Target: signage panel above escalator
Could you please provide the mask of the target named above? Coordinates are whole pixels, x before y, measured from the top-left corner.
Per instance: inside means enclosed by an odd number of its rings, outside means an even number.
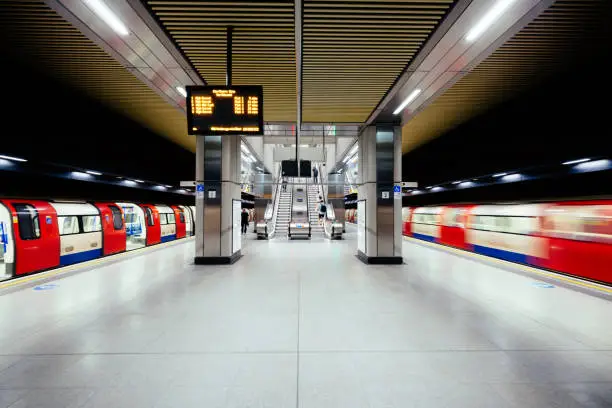
[[[187,111],[188,133],[192,135],[263,135],[264,130],[263,123],[263,86],[187,86]]]

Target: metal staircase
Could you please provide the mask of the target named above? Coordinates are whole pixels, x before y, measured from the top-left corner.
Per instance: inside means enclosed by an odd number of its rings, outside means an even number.
[[[281,190],[280,194],[275,228],[275,232],[276,236],[280,237],[281,236],[286,238],[291,215],[292,191],[291,186],[287,186],[287,190],[285,193]]]
[[[324,234],[324,229],[323,224],[319,225],[318,210],[319,196],[322,195],[318,185],[309,184],[307,190],[308,188],[308,199],[309,209],[308,207],[309,215],[309,221],[311,225],[311,232],[314,234]]]

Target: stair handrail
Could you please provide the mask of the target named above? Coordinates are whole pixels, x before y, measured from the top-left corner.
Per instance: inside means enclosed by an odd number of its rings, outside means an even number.
[[[282,168],[279,167],[279,176],[275,185],[275,190],[273,200],[273,215],[271,225],[272,232],[268,236],[272,237],[276,231],[276,226],[278,214],[278,209],[280,201],[280,193],[279,189],[282,182]]]

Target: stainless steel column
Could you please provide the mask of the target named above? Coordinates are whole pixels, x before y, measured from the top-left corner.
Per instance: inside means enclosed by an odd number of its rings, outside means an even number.
[[[358,199],[366,201],[366,214],[358,214],[358,217],[365,217],[365,235],[366,239],[365,252],[358,251],[357,255],[364,263],[391,264],[397,264],[402,263],[401,226],[401,194],[397,200],[394,194],[394,185],[401,183],[401,127],[372,127],[365,128],[359,137],[359,163],[360,183],[358,187]]]
[[[233,228],[233,200],[240,200],[240,138],[236,136],[206,136],[198,138],[196,153],[196,180],[203,180],[204,186],[204,197],[196,199],[196,264],[226,264],[235,262],[241,255],[240,250],[233,252],[232,239],[234,233]]]

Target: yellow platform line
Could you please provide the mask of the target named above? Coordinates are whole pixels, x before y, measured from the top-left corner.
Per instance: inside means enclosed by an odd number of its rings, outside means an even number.
[[[79,269],[107,263],[135,254],[141,254],[175,244],[188,241],[194,239],[194,236],[185,238],[151,246],[103,257],[88,261],[54,269],[48,271],[37,273],[20,278],[15,278],[0,284],[0,290],[7,288],[16,286],[27,283],[34,282],[48,278],[65,274]]]
[[[436,243],[434,243],[410,237],[403,236],[404,240],[413,242],[434,248],[441,249],[446,251],[469,256],[477,259],[481,259],[494,262],[504,266],[509,266],[520,269],[529,273],[546,277],[591,289],[607,293],[612,295],[612,289],[605,286],[575,278],[569,277],[553,272],[548,272],[539,268],[533,267],[480,254]]]

